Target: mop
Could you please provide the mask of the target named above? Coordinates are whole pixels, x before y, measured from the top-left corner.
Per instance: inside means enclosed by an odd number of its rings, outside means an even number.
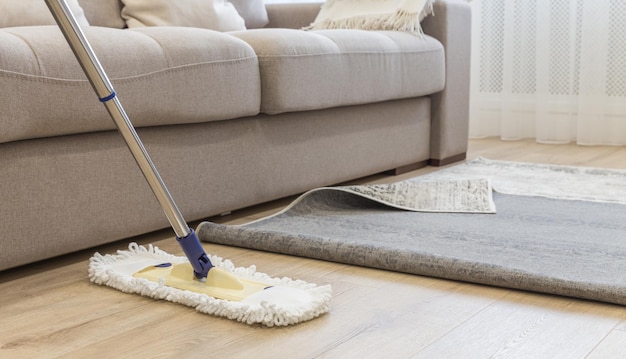
[[[89,277],[92,282],[114,288],[126,293],[134,293],[160,300],[165,300],[192,307],[201,312],[226,318],[249,324],[260,324],[268,326],[285,326],[313,319],[329,311],[332,291],[330,285],[318,286],[304,281],[287,278],[273,278],[256,270],[253,265],[247,268],[235,267],[233,263],[220,257],[207,255],[193,229],[188,226],[163,181],[124,110],[107,76],[65,0],[45,0],[46,3],[99,99],[103,103],[122,136],[166,216],[186,257],[172,255],[152,245],[146,247],[131,243],[128,250],[121,250],[114,254],[102,255],[96,252],[90,260]]]

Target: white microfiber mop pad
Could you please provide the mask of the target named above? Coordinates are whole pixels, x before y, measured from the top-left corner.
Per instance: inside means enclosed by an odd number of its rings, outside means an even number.
[[[210,256],[211,263],[216,267],[229,272],[239,277],[264,282],[273,287],[248,297],[239,302],[218,299],[205,294],[166,286],[163,282],[159,283],[145,279],[133,277],[134,273],[146,267],[157,265],[166,262],[177,264],[187,262],[187,258],[172,255],[152,245],[145,247],[132,242],[127,250],[121,250],[114,254],[102,255],[97,253],[90,259],[89,272],[90,280],[95,283],[112,287],[126,293],[134,293],[153,298],[165,300],[186,305],[204,313],[224,317],[248,324],[262,324],[268,326],[285,326],[313,319],[329,311],[332,292],[330,285],[318,286],[304,281],[287,278],[273,278],[263,273],[257,272],[254,266],[246,268],[234,266],[232,262],[216,256]]]

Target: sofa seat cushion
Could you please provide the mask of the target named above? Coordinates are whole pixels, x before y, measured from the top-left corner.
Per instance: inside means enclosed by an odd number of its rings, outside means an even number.
[[[260,77],[257,58],[252,48],[244,42],[226,34],[209,30],[192,28],[158,27],[125,30],[100,27],[89,27],[83,29],[113,84],[131,120],[136,127],[202,122],[235,118],[258,114],[260,106]],[[114,125],[104,107],[100,103],[59,30],[54,26],[41,26],[0,29],[0,94],[0,142],[115,129]]]
[[[444,88],[445,76],[444,49],[440,42],[429,36],[418,37],[407,33],[390,31],[336,30],[305,31],[290,29],[257,29],[231,34],[249,43],[254,49],[259,59],[262,89],[261,111],[270,114],[286,112],[312,110],[423,96],[440,91]]]

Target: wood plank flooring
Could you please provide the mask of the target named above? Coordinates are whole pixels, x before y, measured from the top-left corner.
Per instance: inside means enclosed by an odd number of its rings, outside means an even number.
[[[0,273],[0,358],[385,358],[626,358],[626,308],[614,305],[403,274],[322,261],[206,244],[207,251],[232,260],[238,266],[256,265],[258,270],[274,276],[287,276],[321,284],[330,283],[334,288],[333,307],[330,313],[312,321],[285,328],[252,327],[228,320],[205,315],[183,306],[122,293],[112,289],[91,284],[87,278],[87,260],[94,251],[86,251]],[[469,159],[482,156],[492,159],[591,166],[626,169],[626,147],[584,147],[573,145],[542,145],[529,141],[504,142],[496,139],[471,140]],[[169,230],[163,231],[97,248],[105,254],[125,247],[130,240],[144,244],[152,243],[169,252],[182,255]],[[288,203],[288,199],[244,210],[212,220],[227,223],[243,223],[275,212]],[[351,183],[379,183],[395,181],[435,170],[430,167],[396,177],[377,175]]]

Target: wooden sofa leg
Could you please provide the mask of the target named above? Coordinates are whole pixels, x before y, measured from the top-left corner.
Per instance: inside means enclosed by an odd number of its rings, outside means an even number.
[[[400,175],[419,169],[427,166],[428,164],[428,160],[423,160],[425,161],[422,161],[407,165],[396,168],[385,172],[385,174],[396,176]]]
[[[428,160],[428,165],[438,167],[445,166],[452,163],[462,161],[466,159],[466,153],[463,153],[456,155],[443,159],[432,159]]]
[[[443,159],[432,159],[426,160],[403,166],[386,171],[385,174],[395,176],[401,175],[412,171],[417,170],[430,165],[431,166],[439,167],[465,160],[466,158],[466,152]]]

